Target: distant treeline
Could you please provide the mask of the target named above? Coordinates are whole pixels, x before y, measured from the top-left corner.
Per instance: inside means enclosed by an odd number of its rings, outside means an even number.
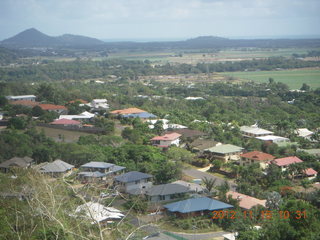
[[[272,58],[246,61],[232,62],[214,63],[210,64],[200,63],[196,65],[184,64],[169,64],[152,66],[149,60],[143,61],[129,61],[116,59],[101,61],[87,61],[59,62],[48,63],[48,64],[24,66],[11,68],[0,68],[0,80],[5,81],[17,81],[66,80],[70,79],[77,80],[95,78],[105,78],[108,76],[113,75],[124,80],[135,80],[138,76],[161,75],[192,74],[218,72],[241,71],[253,71],[266,70],[285,69],[311,67],[320,67],[320,62],[304,61],[296,59],[288,59],[281,57],[274,57]]]
[[[298,58],[314,57],[319,57],[320,55],[320,51],[312,50],[314,51],[310,51],[306,54],[295,54],[297,53],[292,54],[293,57]]]

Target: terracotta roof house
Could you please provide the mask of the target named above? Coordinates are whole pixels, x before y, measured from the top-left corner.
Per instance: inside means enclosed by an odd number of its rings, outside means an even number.
[[[270,163],[272,163],[281,168],[282,171],[285,171],[289,165],[297,163],[302,163],[303,161],[297,157],[295,156],[291,156],[289,157],[282,158],[276,159],[271,161]]]
[[[260,128],[255,125],[251,125],[253,126],[242,126],[240,127],[240,131],[243,135],[245,137],[253,138],[258,137],[270,135],[274,134],[271,131]]]
[[[39,104],[40,107],[44,110],[48,111],[52,111],[56,112],[60,114],[65,113],[67,112],[67,108],[66,107],[61,105],[47,104]]]
[[[266,200],[261,200],[247,195],[232,191],[228,191],[226,194],[227,198],[229,196],[231,196],[231,198],[239,201],[239,206],[243,209],[249,210],[255,206],[260,205],[264,207],[266,206]]]
[[[55,125],[70,126],[79,126],[80,128],[81,122],[75,120],[65,119],[59,119],[57,120],[56,120],[50,123],[51,125]]]
[[[210,148],[204,150],[205,153],[209,159],[220,159],[226,162],[227,162],[230,160],[236,161],[240,159],[240,155],[241,155],[244,149],[244,148],[230,144],[223,144]]]
[[[109,112],[112,114],[119,115],[134,114],[146,112],[147,111],[136,108],[126,108],[128,109],[116,110]]]
[[[317,177],[318,172],[316,171],[312,168],[308,168],[303,171],[303,175],[305,176],[310,180],[311,180]]]
[[[269,154],[258,151],[251,151],[253,152],[248,152],[240,155],[240,164],[241,166],[248,165],[254,163],[259,163],[261,168],[264,169],[266,168],[266,164],[270,161],[275,159],[275,157]]]
[[[7,96],[5,97],[9,100],[7,101],[15,101],[24,100],[35,101],[36,97],[35,95],[20,95],[16,96]]]
[[[33,163],[33,159],[29,157],[25,157],[21,158],[19,157],[15,157],[10,159],[6,161],[5,161],[0,164],[0,169],[5,172],[8,172],[10,168],[15,167],[23,168],[27,168],[31,167],[32,163]]]
[[[168,133],[164,135],[160,136],[153,137],[151,140],[152,145],[160,147],[162,147],[166,148],[172,145],[174,145],[179,146],[181,134],[173,132],[174,133]]]
[[[28,100],[18,100],[14,101],[10,101],[10,104],[13,105],[20,105],[28,107],[32,107],[31,108],[36,106],[40,104],[39,102]]]
[[[178,217],[200,216],[207,215],[213,211],[223,210],[226,209],[233,208],[233,206],[229,204],[213,199],[206,197],[200,197],[198,198],[192,198],[185,200],[168,204],[164,206],[168,214],[177,216]]]
[[[118,188],[119,191],[128,192],[143,190],[150,188],[152,185],[152,181],[151,181],[153,176],[149,174],[144,173],[135,171],[131,171],[120,175],[115,177],[114,179],[114,183]]]

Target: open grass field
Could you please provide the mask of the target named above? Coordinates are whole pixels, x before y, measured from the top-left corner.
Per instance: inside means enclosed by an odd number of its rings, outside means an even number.
[[[276,82],[280,82],[284,83],[288,85],[290,89],[300,89],[303,83],[305,83],[311,86],[311,88],[315,89],[320,87],[320,68],[313,68],[309,69],[294,69],[290,70],[268,71],[246,72],[226,72],[221,74],[225,76],[230,76],[240,80],[247,81],[254,81],[262,83],[263,82],[268,82],[268,78],[273,78]]]

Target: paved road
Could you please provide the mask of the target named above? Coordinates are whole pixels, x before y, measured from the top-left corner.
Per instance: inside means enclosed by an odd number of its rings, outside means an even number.
[[[190,168],[188,169],[183,169],[183,173],[186,175],[190,176],[194,178],[201,179],[205,177],[206,177],[209,179],[216,179],[215,187],[216,186],[218,186],[224,183],[225,180],[224,179],[213,175],[205,172],[202,172],[196,169]],[[234,182],[229,180],[228,182],[231,190],[235,191],[237,186]]]
[[[220,231],[222,232],[204,233],[200,234],[194,233],[196,234],[178,233],[172,232],[174,235],[182,237],[185,239],[190,240],[203,240],[210,239],[218,237],[222,237],[223,235],[228,233],[229,232],[224,232]],[[157,236],[146,238],[149,240],[171,240],[176,239],[163,233],[161,233]]]
[[[174,234],[182,237],[186,239],[193,240],[200,240],[211,239],[217,237],[222,237],[223,235],[228,233],[229,232],[225,232],[221,231],[222,232],[205,233],[200,234],[194,233],[196,234],[179,233],[174,233],[173,231]]]

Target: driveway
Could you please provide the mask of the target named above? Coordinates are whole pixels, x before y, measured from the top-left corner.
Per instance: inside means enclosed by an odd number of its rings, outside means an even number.
[[[198,169],[189,168],[187,169],[183,169],[183,172],[184,174],[197,179],[201,179],[207,177],[205,178],[211,179],[216,179],[215,186],[219,186],[225,182],[225,179],[221,178],[222,177],[215,176],[211,174],[197,170]],[[233,181],[229,180],[228,181],[229,185],[231,190],[235,191],[237,186]]]

